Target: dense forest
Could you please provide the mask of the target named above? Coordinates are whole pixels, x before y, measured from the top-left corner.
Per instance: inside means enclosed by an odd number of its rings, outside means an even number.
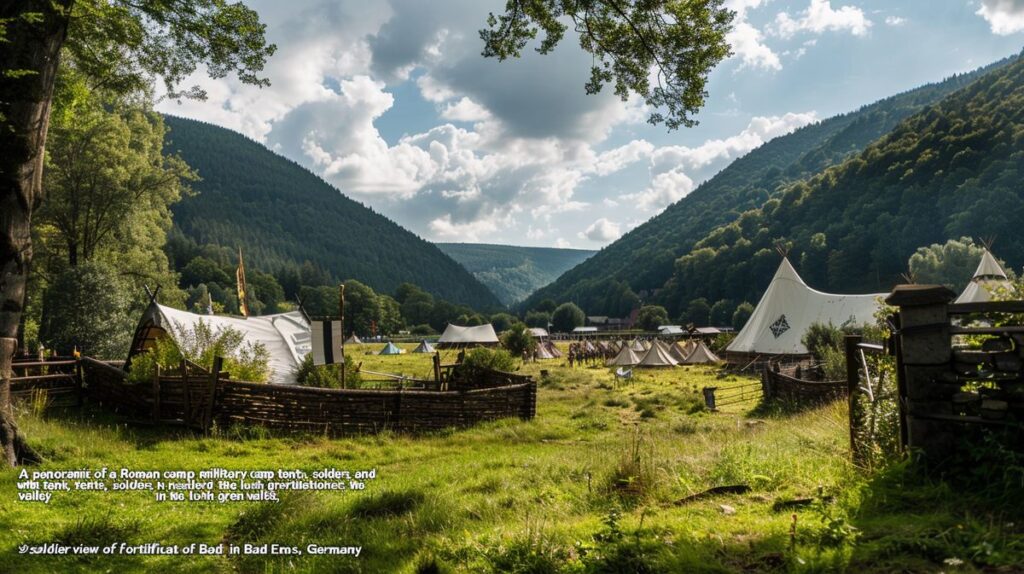
[[[754,301],[767,284],[779,260],[773,248],[782,244],[810,285],[835,292],[874,292],[888,290],[907,269],[908,257],[921,246],[959,237],[997,237],[996,250],[1013,268],[1024,264],[1024,240],[1019,233],[1024,207],[1024,61],[1018,61],[994,71],[898,124],[890,133],[846,161],[804,181],[789,186],[758,209],[748,210],[732,223],[718,227],[696,244],[694,250],[676,261],[674,275],[658,297],[672,311],[699,297]]]
[[[537,289],[552,282],[565,272],[592,256],[595,252],[590,250],[526,247],[503,245],[459,243],[437,243],[438,247],[468,270],[497,296],[504,304],[509,305],[524,299]]]
[[[493,309],[502,306],[492,293],[473,276],[434,245],[418,237],[383,216],[350,199],[301,166],[232,131],[198,121],[167,116],[168,133],[166,151],[180,155],[202,178],[191,185],[197,191],[173,206],[174,223],[184,236],[199,245],[215,245],[235,249],[243,246],[248,261],[270,273],[295,272],[308,260],[334,280],[356,279],[379,291],[394,292],[403,282],[411,282],[440,298],[479,309]]]
[[[1013,56],[967,74],[959,75],[900,94],[863,107],[854,112],[833,117],[772,140],[735,161],[690,194],[563,275],[554,283],[535,292],[520,306],[529,310],[542,300],[574,301],[590,313],[623,316],[642,298],[665,303],[675,318],[688,299],[698,293],[714,294],[712,300],[737,297],[736,288],[749,292],[742,295],[756,302],[755,294],[765,285],[721,268],[721,277],[730,277],[733,286],[726,295],[714,291],[721,283],[680,291],[677,278],[666,294],[653,295],[674,277],[677,259],[689,253],[697,243],[718,227],[738,220],[741,214],[765,204],[769,199],[780,195],[789,185],[819,173],[822,169],[839,163],[889,132],[903,120],[988,73],[1004,67],[1017,59]],[[759,264],[771,270],[778,264],[778,256]]]

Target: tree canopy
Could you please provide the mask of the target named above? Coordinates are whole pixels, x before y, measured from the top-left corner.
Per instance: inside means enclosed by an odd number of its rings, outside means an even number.
[[[543,31],[543,38],[536,50],[541,54],[548,54],[561,42],[570,24],[578,37],[580,47],[595,58],[585,88],[587,94],[597,94],[606,85],[612,85],[615,94],[625,101],[634,93],[655,109],[647,120],[654,125],[664,123],[669,129],[694,126],[697,122],[693,117],[705,102],[707,77],[712,68],[732,53],[725,37],[735,14],[724,8],[721,0],[508,0],[503,14],[489,16],[486,29],[479,31],[484,44],[483,56],[501,59],[520,57],[523,49]]]

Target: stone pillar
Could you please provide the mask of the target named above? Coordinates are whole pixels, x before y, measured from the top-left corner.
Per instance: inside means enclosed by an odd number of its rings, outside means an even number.
[[[947,306],[955,297],[955,293],[945,287],[936,285],[898,285],[886,299],[887,304],[899,307],[899,350],[898,365],[902,379],[900,399],[907,429],[907,448],[924,450],[928,458],[944,458],[950,451],[955,438],[950,423],[936,420],[929,415],[949,415],[951,394],[946,384],[951,374],[952,344]]]

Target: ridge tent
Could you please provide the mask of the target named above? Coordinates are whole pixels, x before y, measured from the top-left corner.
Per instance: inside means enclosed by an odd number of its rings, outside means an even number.
[[[678,360],[674,359],[661,341],[655,341],[645,355],[641,359],[637,366],[643,368],[670,367],[678,366]]]
[[[529,328],[528,331],[534,338],[541,340],[545,339],[550,336],[546,329],[542,328]]]
[[[448,324],[438,341],[436,348],[440,349],[465,348],[483,346],[498,346],[499,340],[491,324],[468,327]]]
[[[974,275],[963,291],[954,302],[959,303],[986,302],[991,301],[993,291],[997,288],[1011,289],[1012,285],[1005,272],[987,248],[985,249]]]
[[[684,362],[685,358],[693,351],[692,341],[687,340],[685,344],[678,341],[671,345],[669,349],[672,356],[681,363]]]
[[[390,341],[376,354],[381,355],[397,355],[402,354],[402,350],[391,342]]]
[[[726,350],[727,354],[748,355],[806,355],[808,351],[801,341],[806,330],[813,323],[832,324],[837,327],[849,324],[864,324],[873,322],[875,313],[879,307],[879,299],[887,294],[844,295],[824,293],[813,289],[804,283],[786,257],[782,262],[763,296],[745,325]]]
[[[554,358],[561,358],[563,355],[556,345],[553,341],[547,341],[542,344],[545,345],[548,352]]]
[[[550,360],[556,358],[550,351],[547,345],[543,343],[539,343],[536,348],[534,355],[534,360]]]
[[[624,346],[615,357],[606,362],[606,366],[632,366],[636,365],[640,362],[640,358],[636,354],[629,346]]]
[[[269,365],[271,371],[268,382],[275,384],[296,384],[295,372],[305,356],[311,351],[311,328],[302,313],[298,311],[269,315],[244,317],[209,315],[202,315],[176,309],[159,304],[154,301],[145,310],[135,332],[126,364],[129,368],[132,357],[151,348],[157,338],[165,335],[171,337],[179,345],[185,336],[202,322],[215,333],[228,329],[236,330],[243,335],[245,342],[263,344],[269,355]]]
[[[700,341],[682,363],[685,364],[704,364],[720,362],[720,358],[707,347],[702,340]]]
[[[344,341],[345,344],[363,344],[363,342],[354,332],[349,338]]]
[[[434,347],[425,339],[422,339],[418,346],[411,353],[421,353],[419,354],[428,353],[434,353],[435,351]]]

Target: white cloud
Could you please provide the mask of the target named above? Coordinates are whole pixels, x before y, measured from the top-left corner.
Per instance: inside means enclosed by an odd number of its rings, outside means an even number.
[[[626,195],[626,199],[634,200],[639,208],[646,211],[654,211],[659,210],[681,199],[690,193],[695,187],[693,180],[681,169],[677,167],[655,175],[647,189],[639,193]]]
[[[467,97],[463,97],[455,103],[448,103],[440,114],[440,118],[451,121],[472,122],[487,120],[493,117],[486,109]]]
[[[555,241],[553,246],[556,248],[572,248],[572,244],[563,237],[558,237]]]
[[[981,5],[976,14],[982,16],[989,24],[992,33],[999,35],[1008,35],[1024,31],[1024,0],[981,0]]]
[[[758,68],[776,71],[783,69],[778,55],[762,41],[763,35],[760,31],[746,21],[738,21],[726,36],[726,40],[732,48],[735,55],[741,59],[740,70],[747,68]]]
[[[741,64],[738,70],[749,68],[758,68],[773,71],[781,70],[782,66],[778,55],[762,41],[764,36],[761,31],[747,21],[747,12],[767,3],[767,0],[730,0],[725,3],[725,7],[736,12],[732,29],[726,34],[726,40],[732,48],[735,57],[740,58]]]
[[[794,18],[786,12],[778,13],[775,20],[774,33],[783,38],[790,38],[799,32],[804,31],[819,34],[829,31],[848,31],[856,36],[865,36],[872,23],[860,8],[848,5],[833,9],[830,0],[810,0],[809,7]]]
[[[579,234],[579,238],[588,239],[595,242],[604,243],[612,241],[621,236],[620,225],[607,219],[602,217],[593,222],[587,229]]]
[[[905,24],[907,20],[905,18],[897,16],[887,16],[885,19],[885,24],[889,26],[896,27],[901,26]]]

